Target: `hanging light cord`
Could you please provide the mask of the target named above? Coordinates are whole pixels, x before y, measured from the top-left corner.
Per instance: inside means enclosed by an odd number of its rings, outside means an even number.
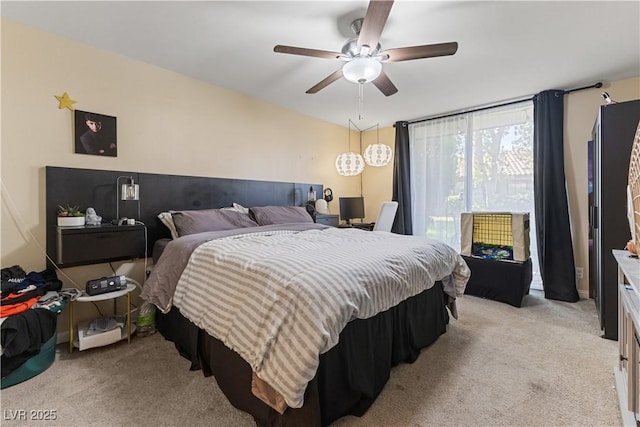
[[[364,197],[363,190],[363,174],[360,174],[360,193],[361,197]],[[359,153],[362,153],[362,131],[360,131],[359,138]]]
[[[363,115],[364,97],[364,84],[359,82],[358,87],[359,92],[358,95],[358,107],[359,111],[358,115],[358,119],[361,120],[363,119]]]

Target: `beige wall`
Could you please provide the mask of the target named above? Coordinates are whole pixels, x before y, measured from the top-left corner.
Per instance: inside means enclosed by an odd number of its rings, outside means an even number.
[[[603,91],[607,91],[613,100],[620,102],[629,100],[640,99],[640,77],[606,83],[602,88],[575,92],[565,96],[565,169],[570,213],[572,226],[575,263],[577,268],[583,268],[584,274],[582,279],[578,281],[578,287],[581,297],[587,298],[589,290],[588,232],[589,228],[587,184],[587,142],[592,139],[592,131],[598,109],[604,102],[600,95]],[[619,166],[627,169],[629,164]]]
[[[334,166],[336,156],[345,149],[348,133],[347,128],[325,122],[134,60],[90,47],[4,19],[1,23],[1,87],[2,91],[1,152],[2,204],[1,211],[1,263],[3,267],[18,264],[28,271],[45,269],[44,167],[48,165],[80,168],[280,181],[319,182],[332,188],[336,197],[360,193],[360,178],[345,178],[338,175]],[[74,108],[117,117],[118,158],[74,154],[72,111],[59,108],[55,96],[67,92],[76,102]],[[87,280],[112,274],[107,263],[93,266],[70,268],[59,274],[65,285],[83,287]],[[115,263],[118,274],[126,274],[142,282],[143,261],[133,263]],[[330,208],[337,210],[335,201]]]

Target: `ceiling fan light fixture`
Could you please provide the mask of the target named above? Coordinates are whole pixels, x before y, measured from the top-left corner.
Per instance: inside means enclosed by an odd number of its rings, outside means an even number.
[[[380,74],[382,70],[382,64],[378,60],[371,57],[357,57],[343,65],[342,72],[344,77],[351,82],[363,84],[375,80]]]
[[[342,47],[342,53],[313,49],[279,45],[274,46],[274,52],[291,54],[335,60],[347,61],[342,67],[309,89],[306,93],[315,93],[344,76],[348,81],[358,83],[360,92],[365,83],[373,81],[376,88],[386,96],[391,96],[399,91],[386,74],[382,72],[382,62],[398,62],[426,58],[451,55],[455,54],[458,48],[458,42],[442,43],[395,48],[382,51],[379,41],[393,4],[394,0],[370,0],[364,18],[359,18],[352,21],[351,27],[356,36],[348,40]]]

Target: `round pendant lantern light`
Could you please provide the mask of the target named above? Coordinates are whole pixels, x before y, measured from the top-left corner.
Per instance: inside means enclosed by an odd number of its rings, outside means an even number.
[[[349,119],[348,133],[349,151],[341,154],[336,159],[335,165],[339,174],[343,176],[356,176],[363,172],[365,164],[363,157],[358,153],[352,152],[350,147],[351,133],[351,127],[352,121]]]
[[[390,162],[392,155],[392,151],[390,146],[383,144],[379,143],[379,128],[377,124],[377,143],[369,145],[365,150],[364,154],[364,158],[367,164],[371,166],[377,167],[381,167],[386,165]]]
[[[338,156],[335,163],[338,173],[343,176],[355,176],[363,172],[365,164],[363,157],[359,154],[354,152],[346,152]]]
[[[383,144],[372,144],[367,147],[364,154],[364,158],[367,164],[371,166],[377,167],[381,167],[387,165],[390,161],[392,156],[391,152],[391,148],[387,145]]]

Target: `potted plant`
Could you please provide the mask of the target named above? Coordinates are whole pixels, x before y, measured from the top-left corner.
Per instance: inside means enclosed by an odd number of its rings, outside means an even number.
[[[58,206],[57,221],[57,226],[83,226],[85,223],[85,214],[76,206]]]

